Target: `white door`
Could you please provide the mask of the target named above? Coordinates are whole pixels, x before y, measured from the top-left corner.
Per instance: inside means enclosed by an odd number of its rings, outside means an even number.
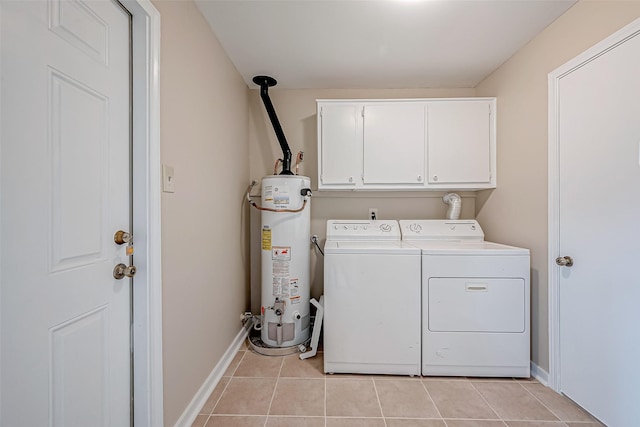
[[[558,178],[559,252],[553,256],[571,256],[574,266],[555,266],[559,271],[559,322],[560,390],[610,427],[640,426],[640,371],[637,367],[640,356],[640,275],[638,271],[640,255],[640,37],[637,33],[629,39],[598,56],[557,79]]]
[[[116,230],[130,231],[130,174],[129,15],[114,1],[51,0],[47,1],[0,1],[1,27],[1,242],[1,359],[2,401],[0,426],[127,426],[130,421],[130,279],[115,280],[112,272],[117,263],[131,263],[124,246],[113,243]]]

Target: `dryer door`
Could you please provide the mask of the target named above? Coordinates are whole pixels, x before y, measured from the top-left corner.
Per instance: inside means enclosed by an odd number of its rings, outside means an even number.
[[[434,332],[468,332],[521,333],[525,331],[525,283],[523,279],[505,278],[429,278],[428,285],[428,330]]]

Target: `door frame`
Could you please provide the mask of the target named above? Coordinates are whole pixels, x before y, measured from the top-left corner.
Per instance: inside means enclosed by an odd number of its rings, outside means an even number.
[[[560,255],[560,247],[559,182],[560,176],[559,165],[559,150],[558,89],[560,80],[566,76],[614,48],[640,32],[640,18],[632,22],[548,74],[548,242],[548,299],[549,321],[549,378],[548,385],[557,392],[561,392],[560,339],[560,291],[559,287],[560,275],[560,270],[555,263],[555,258]]]
[[[133,195],[133,223],[136,239],[136,252],[135,259],[137,270],[133,292],[133,317],[132,321],[133,373],[134,423],[136,427],[163,426],[162,323],[161,217],[160,144],[160,89],[159,85],[160,49],[160,14],[149,0],[119,0],[132,15],[132,85]]]
[[[133,157],[133,228],[136,238],[136,265],[138,269],[133,290],[133,317],[132,322],[134,423],[135,427],[150,427],[164,425],[163,416],[162,318],[161,220],[160,102],[160,14],[149,0],[120,0],[132,15],[132,51]]]

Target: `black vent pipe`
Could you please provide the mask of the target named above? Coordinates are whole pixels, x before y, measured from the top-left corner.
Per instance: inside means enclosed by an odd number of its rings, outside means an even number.
[[[268,88],[276,85],[277,81],[273,78],[269,76],[255,76],[252,81],[260,86],[260,95],[273,127],[283,153],[283,157],[282,162],[283,168],[280,175],[293,175],[291,168],[292,154],[278,119],[274,108],[268,94]]]

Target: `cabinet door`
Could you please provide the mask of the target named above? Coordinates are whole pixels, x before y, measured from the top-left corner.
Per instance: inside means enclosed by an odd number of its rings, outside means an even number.
[[[466,101],[446,101],[429,103],[427,106],[428,184],[439,184],[491,183],[491,101]]]
[[[320,121],[318,140],[319,144],[319,176],[320,187],[328,185],[336,185],[355,186],[360,179],[362,162],[361,152],[362,148],[361,115],[362,104],[340,104],[328,105],[319,105]]]
[[[384,103],[371,105],[367,104],[364,108],[363,180],[365,185],[370,184],[408,184],[422,187],[424,183],[425,163],[425,103],[404,103]]]

